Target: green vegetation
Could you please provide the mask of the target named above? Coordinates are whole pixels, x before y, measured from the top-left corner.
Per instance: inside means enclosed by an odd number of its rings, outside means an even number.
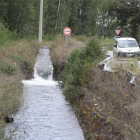
[[[77,39],[77,41],[83,42],[87,42],[88,38],[87,36],[83,35],[76,35],[73,37]]]
[[[18,34],[16,32],[12,32],[7,29],[9,28],[6,28],[0,21],[0,46],[4,45],[5,43],[13,40],[18,38]]]
[[[118,69],[128,70],[136,75],[140,75],[139,64],[139,60],[138,62],[137,58],[127,58],[127,60],[120,60],[124,58],[122,58],[114,59],[113,57],[112,61],[107,65],[112,69],[113,72],[120,70]],[[125,57],[124,59],[126,59]]]
[[[69,26],[72,30],[72,35],[85,35],[90,36],[97,35],[100,37],[109,37],[113,38],[115,34],[114,29],[118,28],[122,29],[121,36],[131,36],[139,39],[139,30],[140,22],[139,24],[140,16],[139,18],[140,12],[139,6],[140,4],[140,0],[117,0],[119,1],[113,0],[85,0],[87,1],[80,0],[74,1],[76,0],[68,0],[70,1],[62,0],[44,0],[44,5],[43,12],[44,10],[43,16],[44,14],[43,21],[43,37],[45,40],[46,36],[62,34],[64,27]],[[9,29],[13,33],[17,32],[20,37],[37,37],[38,33],[39,10],[40,6],[40,0],[25,0],[21,2],[21,0],[8,0],[6,1],[2,0],[0,6],[0,22]]]
[[[86,42],[85,44],[85,42],[80,42],[78,41],[80,40],[75,37],[69,37],[68,40],[68,46],[66,49],[66,38],[64,36],[58,35],[60,36],[57,36],[55,41],[51,42],[50,42],[45,43],[44,41],[45,44],[51,46],[51,50],[50,53],[54,68],[54,74],[56,79],[58,79],[60,74],[64,67],[65,62],[66,64],[67,59],[70,55],[72,51],[76,49],[85,47]],[[87,37],[83,37],[86,41],[88,40]]]
[[[110,38],[106,38],[105,40],[102,36],[102,38],[100,38],[100,42],[101,46],[106,50],[104,51],[109,51],[107,50],[113,51],[113,49],[114,39]]]
[[[36,58],[36,56],[38,53],[39,47],[38,43],[34,40],[31,40],[21,39],[17,41],[15,41],[13,40],[5,42],[5,45],[0,47],[0,139],[2,139],[4,135],[4,126],[5,128],[4,117],[7,116],[14,115],[18,110],[23,100],[22,96],[23,90],[22,92],[22,87],[21,80],[31,78],[33,75],[33,69]]]
[[[140,135],[139,128],[140,127],[139,120],[139,88],[130,85],[129,82],[132,77],[128,75],[124,67],[119,67],[115,73],[102,72],[102,70],[98,69],[96,64],[102,59],[104,58],[104,53],[108,50],[113,50],[113,37],[115,34],[114,29],[118,28],[122,29],[121,36],[130,36],[135,37],[139,42],[140,34],[140,0],[90,0],[67,0],[44,0],[43,44],[51,45],[51,56],[54,67],[54,72],[55,78],[63,81],[62,87],[66,98],[73,106],[85,135],[86,140],[92,140],[96,139],[101,140],[118,140],[122,139],[132,140],[134,139],[139,140]],[[36,55],[38,52],[39,46],[35,39],[37,39],[40,1],[38,0],[2,0],[0,3],[0,139],[2,139],[4,127],[3,117],[7,115],[13,114],[17,111],[19,106],[22,102],[22,90],[20,81],[24,79],[31,78],[32,76]],[[64,36],[62,36],[62,32],[65,26],[72,28],[72,33],[68,40],[68,46],[66,49],[66,41]],[[139,69],[133,62],[128,65],[133,72],[136,67],[138,73]],[[104,47],[105,52],[102,52],[102,47]],[[139,84],[139,77],[136,77]],[[113,63],[112,65],[118,66],[117,64]]]
[[[136,76],[136,82],[138,86],[134,86],[129,83],[133,76],[128,72],[127,72],[125,67],[116,67],[118,68],[114,73],[107,72],[103,72],[97,65],[104,57],[104,53],[101,48],[104,47],[107,49],[112,50],[113,43],[113,39],[103,39],[103,38],[99,40],[95,37],[91,39],[87,39],[85,43],[81,44],[84,45],[79,47],[75,47],[73,40],[75,40],[70,36],[69,42],[70,46],[66,49],[64,45],[66,40],[60,35],[57,41],[52,43],[51,51],[51,55],[53,63],[59,72],[57,78],[63,82],[59,84],[62,88],[66,99],[72,106],[75,112],[83,130],[86,140],[121,140],[126,139],[130,140],[134,139],[138,140],[140,136],[139,127],[140,126],[139,119],[140,112],[139,107],[139,91],[140,93],[139,84],[139,76]],[[131,66],[130,70],[134,70],[138,66],[130,61],[129,66]],[[114,60],[111,65],[117,65]]]
[[[100,24],[98,26],[101,31],[100,33],[99,31],[99,35],[109,36],[113,36],[113,33],[115,28],[119,28],[122,29],[121,36],[131,36],[136,38],[139,39],[139,38],[137,35],[139,34],[139,30],[138,30],[140,23],[139,24],[140,16],[139,18],[140,10],[139,8],[140,2],[139,0],[103,0],[101,4],[100,5],[99,15],[100,15],[98,20]]]
[[[9,75],[13,75],[15,70],[15,68],[1,61],[0,62],[0,69],[1,73],[4,73]]]
[[[3,139],[4,133],[5,133],[4,128],[5,126],[4,117],[8,116],[13,115],[17,112],[23,100],[22,95],[22,87],[21,80],[31,78],[33,75],[33,69],[36,58],[36,56],[38,53],[39,49],[39,45],[36,40],[19,39],[21,36],[20,32],[18,35],[17,31],[12,31],[8,30],[12,27],[7,28],[4,24],[0,23],[0,139]]]
[[[43,16],[44,14],[43,32],[45,36],[50,34],[53,35],[62,34],[63,30],[64,27],[69,26],[72,30],[73,34],[84,34],[91,35],[95,34],[95,30],[97,14],[97,7],[99,3],[95,0],[88,0],[88,3],[87,1],[79,0],[78,1],[72,0],[67,1],[65,0],[59,1],[61,0],[44,0],[44,10]],[[13,0],[9,1],[9,0],[6,1],[2,0],[0,6],[0,20],[5,26],[9,28],[10,31],[16,31],[19,35],[20,33],[20,37],[27,37],[25,36],[35,37],[38,33],[39,10],[40,6],[40,1],[38,0],[23,0],[25,1],[17,0]]]
[[[64,70],[61,75],[62,79],[62,80],[64,83],[64,92],[63,92],[66,98],[69,102],[73,104],[74,103],[78,100],[80,100],[80,99],[83,95],[80,91],[80,87],[82,86],[82,82],[83,82],[87,71],[89,67],[93,67],[94,66],[93,63],[95,63],[100,62],[96,60],[101,60],[103,57],[103,55],[101,47],[100,47],[98,42],[97,39],[93,38],[94,39],[90,40],[86,47],[81,50],[77,50],[73,51],[71,55],[68,59],[66,64]]]
[[[83,85],[81,90],[85,95],[80,102],[77,102],[76,108],[75,110],[78,115],[79,119],[83,122],[84,125],[82,125],[84,129],[86,129],[85,133],[86,139],[91,140],[97,139],[112,140],[121,140],[126,139],[130,140],[135,139],[139,139],[140,135],[139,129],[138,129],[140,125],[139,120],[139,116],[138,101],[140,89],[134,86],[129,83],[132,77],[125,71],[124,72],[121,68],[118,72],[112,73],[104,72],[98,68],[93,68],[95,69],[90,69],[87,74],[86,81]]]

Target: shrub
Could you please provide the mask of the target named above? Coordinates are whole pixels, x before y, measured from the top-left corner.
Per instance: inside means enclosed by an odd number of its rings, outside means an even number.
[[[125,70],[121,70],[117,72],[114,73],[104,72],[98,68],[95,68],[90,71],[89,75],[86,75],[88,80],[87,81],[83,81],[85,85],[81,88],[85,94],[84,98],[80,103],[80,107],[78,108],[82,108],[80,112],[80,114],[88,132],[93,135],[97,137],[97,139],[112,140],[121,140],[125,139],[130,140],[136,139],[134,140],[140,139],[140,133],[139,129],[140,125],[139,120],[140,113],[139,106],[139,94],[140,90],[138,86],[131,85],[129,82],[130,82],[131,78]]]
[[[24,75],[26,75],[26,78],[29,79],[30,78],[32,73],[33,73],[33,66],[28,59],[23,57],[24,56],[20,56],[16,55],[18,56],[11,54],[10,57],[12,59],[19,63],[21,69]]]
[[[32,76],[33,68],[36,58],[37,53],[38,55],[39,50],[39,46],[37,42],[38,41],[32,40],[23,39],[21,40],[6,42],[6,45],[0,47],[0,139],[2,139],[4,140],[4,130],[5,125],[4,118],[6,116],[11,116],[11,114],[13,118],[23,100],[22,93],[23,93],[22,88],[21,80],[28,78],[29,78]]]
[[[17,35],[16,31],[12,32],[10,32],[8,28],[6,28],[1,22],[0,24],[0,45],[4,45],[7,41],[17,39],[18,37],[18,33]]]
[[[100,43],[102,46],[103,48],[104,46],[105,51],[110,50],[112,51],[113,49],[114,39],[112,38],[107,38],[103,39],[105,38],[100,38]]]
[[[84,35],[78,35],[74,37],[77,39],[79,40],[77,41],[85,42],[89,39]]]
[[[53,41],[56,37],[52,34],[45,34],[47,35],[43,34],[43,40],[48,41]]]
[[[83,48],[84,45],[85,47],[85,43],[80,42],[75,39],[76,38],[70,37],[68,39],[68,45],[66,49],[66,40],[64,36],[60,35],[59,34],[56,38],[56,40],[52,42],[49,42],[50,43],[52,43],[48,45],[52,45],[51,46],[50,53],[52,62],[54,67],[54,76],[57,80],[59,77],[61,72],[64,68],[64,64],[67,62],[67,58],[70,56],[71,52],[77,49]],[[47,45],[48,43],[47,41]]]
[[[4,74],[13,75],[14,74],[15,68],[12,66],[8,64],[1,61],[0,62],[0,69],[1,73],[6,73]]]
[[[3,87],[0,87],[2,90],[0,96],[1,101],[0,104],[1,108],[0,106],[0,112],[3,117],[8,116],[12,114],[15,114],[18,109],[20,104],[22,100],[21,93],[22,91],[21,84],[20,82],[16,82],[15,79],[10,78],[10,79],[6,81],[7,82],[2,84],[4,85],[0,85]]]
[[[138,34],[136,38],[140,45],[140,26],[139,24],[138,30]]]
[[[63,87],[64,92],[63,92],[67,100],[72,104],[74,103],[82,97],[83,97],[83,94],[80,89],[81,88],[83,79],[85,79],[85,74],[87,69],[86,68],[87,66],[92,67],[94,62],[95,64],[104,56],[101,48],[97,39],[96,38],[92,38],[85,48],[80,50],[76,50],[72,52],[70,57],[69,57],[67,62],[65,65],[64,71],[62,72],[61,77],[61,78],[64,83],[64,89]]]
[[[4,121],[0,120],[0,131],[1,129],[0,134],[0,139],[3,140],[4,135],[5,133],[5,129],[3,128],[4,124]]]

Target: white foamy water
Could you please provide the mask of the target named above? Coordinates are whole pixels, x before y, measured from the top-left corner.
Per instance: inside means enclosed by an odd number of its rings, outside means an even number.
[[[58,82],[52,80],[52,75],[53,69],[52,64],[50,60],[49,54],[49,50],[45,49],[41,49],[36,62],[35,67],[34,79],[22,81],[23,85],[23,92],[24,102],[22,106],[20,107],[19,112],[15,115],[14,120],[14,122],[10,124],[7,124],[6,129],[6,137],[10,137],[14,140],[84,140],[83,132],[82,132],[81,128],[78,123],[77,119],[70,105],[66,102],[61,90],[58,86]]]

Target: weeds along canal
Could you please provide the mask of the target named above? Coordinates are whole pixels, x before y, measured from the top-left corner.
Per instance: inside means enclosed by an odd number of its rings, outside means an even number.
[[[57,85],[57,81],[53,81],[52,79],[53,69],[49,54],[49,49],[40,49],[40,53],[38,55],[34,70],[34,78],[35,79],[22,81],[23,83],[23,94],[24,100],[23,105],[19,108],[19,112],[14,116],[14,122],[12,123],[7,124],[6,127],[5,132],[6,138],[10,138],[13,140],[84,140],[83,132],[82,132],[81,128],[78,123],[77,119],[72,109],[69,104],[69,103],[66,102],[61,90]]]

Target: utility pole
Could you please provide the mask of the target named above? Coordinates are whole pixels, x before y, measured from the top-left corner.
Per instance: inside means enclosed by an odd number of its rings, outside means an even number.
[[[42,43],[42,32],[43,18],[43,0],[40,0],[40,11],[39,24],[39,35],[38,39],[39,43]]]

